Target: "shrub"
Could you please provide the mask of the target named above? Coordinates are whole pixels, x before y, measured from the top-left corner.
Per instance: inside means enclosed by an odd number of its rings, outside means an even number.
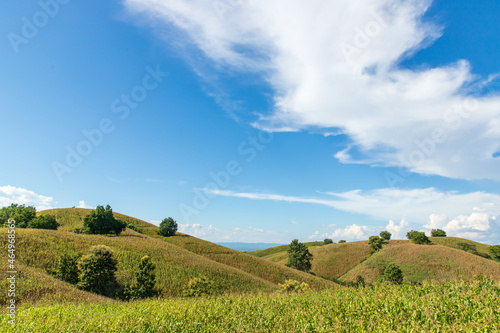
[[[429,239],[425,234],[424,232],[420,232],[412,230],[413,231],[408,232],[407,235],[406,235],[409,240],[416,244],[425,245],[425,244],[429,244],[431,243]]]
[[[311,261],[313,260],[312,255],[308,250],[307,246],[297,240],[299,239],[294,239],[291,243],[288,250],[287,249],[288,255],[288,261],[287,266],[298,270],[306,272],[310,271],[311,267]]]
[[[138,231],[137,227],[133,224],[129,223],[130,224],[127,224],[126,228],[127,228],[134,231],[138,232]]]
[[[301,283],[295,280],[289,279],[291,280],[286,280],[284,284],[279,284],[279,286],[282,292],[304,292],[310,290],[310,286],[307,283],[303,282]]]
[[[3,227],[7,223],[9,219],[14,219],[16,228],[26,228],[29,222],[36,217],[36,208],[32,206],[19,205],[12,203],[10,206],[1,208],[0,211],[0,223]]]
[[[377,236],[370,236],[369,239],[368,243],[372,249],[372,250],[377,251],[381,249],[382,249],[384,243],[384,239],[381,238]]]
[[[500,259],[500,245],[493,245],[495,246],[490,246],[490,249],[489,247],[488,251],[492,257],[496,259]]]
[[[381,238],[385,240],[390,240],[392,235],[390,232],[386,231],[383,231],[379,233],[380,238]]]
[[[88,215],[84,217],[83,224],[83,229],[84,233],[89,234],[108,234],[113,233],[119,235],[126,227],[126,223],[123,222],[114,218],[112,210],[108,204],[105,209],[104,207],[99,205],[95,210],[91,211]]]
[[[157,294],[155,288],[155,281],[156,277],[155,272],[156,267],[154,263],[151,262],[151,258],[148,256],[146,256],[141,259],[139,266],[139,271],[135,274],[136,280],[136,284],[130,287],[125,288],[124,294],[126,299],[130,299],[131,300],[152,297]]]
[[[83,232],[84,231],[80,228],[73,228],[72,231],[73,233],[78,234],[82,234]]]
[[[440,229],[432,229],[431,232],[431,237],[447,237],[446,232],[444,230]]]
[[[206,277],[203,277],[197,278],[192,278],[184,289],[183,292],[183,296],[188,297],[194,297],[214,294],[215,292],[214,282]]]
[[[178,226],[176,221],[170,217],[165,219],[160,223],[158,234],[162,236],[167,237],[174,236],[177,230]]]
[[[344,243],[346,243],[346,240],[339,240],[338,242],[339,244]]]
[[[354,285],[359,288],[364,287],[365,287],[366,284],[364,279],[361,275],[357,275],[356,278],[355,282],[354,280]]]
[[[463,242],[456,244],[456,247],[461,250],[472,253],[473,254],[478,254],[477,249],[475,244],[474,244]]]
[[[402,284],[403,280],[403,275],[402,271],[399,266],[395,265],[397,264],[392,263],[384,270],[384,274],[383,275],[385,280],[395,284]]]
[[[325,238],[324,241],[325,246],[326,245],[334,243],[333,242],[333,240],[328,238]]]
[[[39,229],[43,229],[56,230],[60,226],[53,215],[41,215],[29,221],[27,226],[28,228]]]
[[[109,247],[101,245],[91,247],[90,253],[80,258],[78,262],[79,278],[78,287],[81,289],[108,296],[114,296],[117,285],[115,274],[117,267],[117,260],[113,258],[113,253]]]
[[[58,261],[56,276],[60,279],[66,282],[76,285],[79,281],[79,271],[77,263],[80,257],[79,255],[72,256],[67,254],[61,255]]]

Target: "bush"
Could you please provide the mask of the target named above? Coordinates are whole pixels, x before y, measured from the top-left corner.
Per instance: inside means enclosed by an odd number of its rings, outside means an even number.
[[[446,232],[444,230],[440,229],[432,229],[431,232],[431,237],[447,237]]]
[[[36,217],[36,208],[32,206],[19,205],[12,203],[10,206],[1,208],[0,211],[0,225],[5,226],[9,219],[14,219],[16,228],[26,228],[29,222]]]
[[[162,236],[167,237],[174,236],[176,232],[178,227],[177,222],[170,217],[165,219],[160,223],[158,234]]]
[[[155,285],[155,281],[156,277],[155,272],[156,266],[151,262],[151,258],[148,256],[146,256],[141,259],[139,266],[139,271],[135,274],[136,280],[136,284],[130,287],[126,287],[124,292],[125,298],[131,300],[152,297],[156,295]]]
[[[286,280],[284,284],[279,284],[279,286],[282,292],[304,292],[310,290],[310,286],[307,283],[303,282],[301,283],[295,280],[289,279],[291,280]]]
[[[73,233],[78,234],[82,234],[84,233],[82,229],[80,228],[73,228],[72,231]]]
[[[478,253],[477,250],[476,245],[471,243],[461,242],[462,243],[457,243],[456,246],[459,249],[473,254],[477,254]]]
[[[134,231],[138,232],[138,231],[137,227],[133,224],[130,223],[126,225],[126,229],[127,228]]]
[[[392,263],[384,270],[384,274],[383,275],[385,280],[395,284],[402,284],[403,280],[403,275],[402,271],[399,266],[395,265],[397,264]]]
[[[112,210],[108,204],[105,209],[105,207],[98,205],[95,210],[91,211],[88,215],[84,217],[83,224],[83,230],[85,234],[108,234],[113,233],[119,235],[126,227],[126,223],[121,221],[114,218]]]
[[[366,285],[364,278],[360,275],[357,275],[356,278],[355,282],[354,280],[354,285],[359,288],[367,286]]]
[[[215,293],[214,282],[204,276],[199,278],[193,278],[192,277],[183,291],[183,296],[188,297],[194,297],[207,295],[211,295]]]
[[[328,238],[325,238],[324,241],[325,246],[326,245],[334,243],[333,242],[333,240]]]
[[[115,274],[117,267],[117,260],[113,258],[113,253],[109,247],[101,245],[91,247],[90,253],[80,258],[78,262],[79,278],[78,287],[84,290],[107,296],[114,296],[117,285]]]
[[[500,245],[493,245],[495,246],[490,246],[490,249],[489,247],[488,251],[492,257],[496,259],[500,259]]]
[[[339,240],[338,242],[339,244],[344,243],[346,243],[346,240]]]
[[[381,238],[385,240],[390,240],[392,235],[390,232],[386,231],[383,231],[379,233],[380,238]]]
[[[377,236],[370,236],[369,239],[368,243],[370,246],[372,250],[377,251],[381,249],[382,249],[384,243],[384,239],[381,238]]]
[[[53,215],[41,215],[29,221],[27,226],[28,228],[39,229],[43,229],[56,230],[60,226]]]
[[[291,243],[288,250],[287,249],[288,255],[288,261],[287,266],[305,272],[309,272],[311,268],[311,261],[313,260],[312,255],[308,250],[307,246],[297,240],[299,239],[294,239]]]
[[[67,254],[65,254],[59,257],[57,268],[56,277],[66,282],[76,285],[79,281],[79,271],[77,263],[80,257],[79,255],[72,256]]]
[[[408,232],[407,235],[406,235],[409,240],[416,244],[425,245],[425,244],[429,244],[431,243],[429,239],[425,234],[424,232],[420,232],[412,230],[413,231]]]

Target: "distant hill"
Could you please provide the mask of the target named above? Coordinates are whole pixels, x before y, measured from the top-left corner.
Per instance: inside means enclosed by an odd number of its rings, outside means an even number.
[[[287,245],[281,245],[268,248],[260,250],[248,252],[250,254],[257,257],[267,257],[273,254],[281,253],[282,252],[286,252],[289,246],[289,244],[285,244]],[[319,246],[323,246],[325,242],[321,241],[317,241],[315,242],[308,242],[304,243],[309,249],[313,247]]]
[[[173,237],[165,238],[157,235],[158,227],[144,221],[120,214],[114,213],[117,218],[134,225],[139,232],[128,229],[119,236],[88,235],[76,234],[70,230],[82,227],[83,218],[91,210],[72,208],[68,209],[57,209],[39,212],[39,214],[54,214],[61,226],[58,230],[17,229],[16,251],[20,282],[18,293],[20,302],[42,301],[55,291],[55,298],[65,299],[76,302],[80,300],[99,301],[103,298],[79,290],[50,276],[47,271],[55,270],[58,259],[62,254],[82,254],[87,252],[91,246],[103,244],[111,248],[119,262],[116,280],[123,284],[132,282],[140,260],[144,255],[149,255],[157,267],[157,285],[162,291],[162,297],[180,296],[183,288],[191,278],[205,276],[215,282],[216,290],[221,293],[270,292],[278,289],[278,284],[290,278],[306,282],[314,289],[335,288],[339,286],[335,283],[301,272],[215,244],[182,234]],[[7,257],[7,230],[0,227],[0,254]]]
[[[270,243],[255,243],[233,242],[219,242],[215,244],[224,246],[241,252],[247,252],[256,251],[269,248],[271,247],[280,246],[284,244]]]

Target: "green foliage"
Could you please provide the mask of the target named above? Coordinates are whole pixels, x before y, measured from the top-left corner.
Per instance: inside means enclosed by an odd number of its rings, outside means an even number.
[[[0,225],[5,226],[9,219],[14,219],[16,228],[26,228],[29,222],[36,217],[36,208],[32,206],[19,205],[12,203],[10,206],[1,208],[0,211]]]
[[[444,230],[440,229],[432,229],[431,232],[431,237],[447,237],[446,232]]]
[[[423,245],[429,244],[431,243],[429,239],[425,234],[424,232],[420,232],[413,230],[409,232],[408,232],[406,236],[409,240],[416,244]]]
[[[368,243],[373,251],[377,251],[381,249],[382,249],[384,243],[384,239],[381,238],[377,236],[370,236],[369,239]]]
[[[187,285],[183,290],[183,296],[188,297],[206,296],[214,294],[216,290],[215,289],[214,282],[203,275],[202,277],[198,278],[191,278]]]
[[[113,253],[109,247],[101,245],[91,247],[90,253],[80,258],[78,262],[79,278],[78,287],[84,290],[107,296],[114,296],[117,285],[115,274],[117,270],[117,260],[113,257]]]
[[[388,265],[383,274],[385,280],[395,284],[402,284],[403,280],[403,275],[402,271],[399,266],[395,265],[397,264],[391,263],[393,264]]]
[[[500,245],[494,245],[489,248],[488,251],[492,257],[496,259],[500,259]]]
[[[279,285],[281,292],[296,292],[298,293],[308,291],[310,290],[310,286],[307,283],[303,282],[302,283],[298,281],[291,279],[287,280],[286,280],[284,284],[279,284]]]
[[[176,232],[178,227],[177,222],[172,218],[170,217],[163,220],[162,221],[159,226],[158,234],[162,236],[167,237],[174,236]]]
[[[312,255],[304,244],[299,242],[298,239],[294,239],[289,246],[288,253],[288,261],[287,266],[305,272],[309,272],[311,268],[311,262],[313,259]]]
[[[113,233],[119,235],[126,227],[126,223],[121,221],[114,218],[112,209],[108,204],[105,209],[102,205],[98,205],[95,210],[91,211],[88,215],[84,217],[83,222],[83,229],[84,233],[89,234],[108,234]]]
[[[385,240],[390,240],[392,235],[390,232],[386,231],[383,231],[379,233],[380,238],[381,238]]]
[[[43,215],[36,217],[28,222],[28,228],[39,229],[44,229],[55,230],[59,227],[59,223],[58,223],[53,215]]]
[[[359,288],[364,288],[366,285],[364,278],[360,275],[357,275],[356,278],[355,282],[354,280],[354,285]]]
[[[134,300],[136,299],[147,298],[155,296],[157,293],[155,289],[155,285],[156,273],[155,275],[156,266],[151,260],[150,256],[146,256],[141,259],[139,266],[139,271],[135,274],[136,280],[136,284],[130,287],[125,288],[124,295],[125,293],[125,299]]]
[[[130,223],[126,225],[126,229],[127,228],[134,231],[138,232],[138,231],[137,227],[133,224]]]
[[[476,245],[475,244],[464,242],[460,242],[462,243],[457,243],[456,246],[458,249],[474,254],[478,254]]]
[[[346,243],[346,240],[339,240],[338,242],[339,244],[344,243]]]
[[[57,266],[56,277],[68,283],[76,285],[79,281],[79,271],[77,263],[80,257],[79,255],[71,256],[73,255],[64,254],[59,258]]]
[[[333,240],[328,238],[325,238],[324,241],[325,246],[326,245],[334,243],[333,242]]]

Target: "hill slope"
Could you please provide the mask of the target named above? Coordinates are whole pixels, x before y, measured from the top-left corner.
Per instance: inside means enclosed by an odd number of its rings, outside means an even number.
[[[401,267],[404,276],[407,281],[414,282],[420,282],[425,280],[444,281],[461,279],[468,280],[472,280],[475,276],[479,274],[490,277],[500,282],[500,263],[466,252],[441,245],[419,245],[408,243],[404,243],[393,246],[386,247],[355,267],[342,277],[342,280],[351,281],[355,279],[357,275],[362,275],[367,282],[373,282],[381,275],[381,271],[390,263],[395,263]]]

